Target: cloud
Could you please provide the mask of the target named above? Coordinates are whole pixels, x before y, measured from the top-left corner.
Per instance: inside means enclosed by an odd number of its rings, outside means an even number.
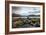
[[[28,15],[37,14],[37,16],[40,12],[40,8],[36,7],[38,8],[34,7],[14,7],[13,9],[13,13],[23,15]]]

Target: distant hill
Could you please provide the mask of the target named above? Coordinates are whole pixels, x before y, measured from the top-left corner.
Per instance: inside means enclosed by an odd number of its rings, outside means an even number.
[[[20,17],[21,15],[16,14],[12,14],[12,17]]]
[[[16,14],[12,14],[12,17],[40,17],[40,15],[35,15],[31,14],[33,15],[28,15],[28,16]]]

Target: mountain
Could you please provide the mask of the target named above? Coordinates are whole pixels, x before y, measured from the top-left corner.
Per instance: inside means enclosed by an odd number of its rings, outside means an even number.
[[[12,14],[12,17],[40,17],[40,15],[33,15],[35,14],[29,15],[22,15],[16,14]]]

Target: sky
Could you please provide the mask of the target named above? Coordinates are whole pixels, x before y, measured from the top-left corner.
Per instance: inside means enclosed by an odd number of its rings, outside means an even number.
[[[38,7],[12,7],[12,13],[22,15],[33,15],[31,14],[35,15],[39,15],[40,13],[40,8]]]

